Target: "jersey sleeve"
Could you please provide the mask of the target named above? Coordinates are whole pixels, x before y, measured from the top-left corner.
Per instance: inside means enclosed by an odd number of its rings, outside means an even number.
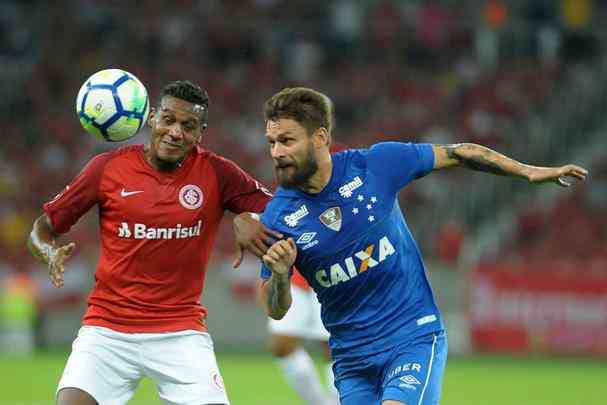
[[[366,151],[367,164],[370,170],[380,175],[397,191],[415,179],[422,177],[432,171],[434,164],[434,154],[431,144],[421,144],[394,142],[382,142],[374,145]]]
[[[263,211],[272,196],[268,189],[259,182],[253,178],[232,161],[218,156],[214,163],[217,176],[219,180],[219,188],[221,192],[223,206],[230,211],[235,213],[250,212],[258,213]]]
[[[261,214],[260,219],[261,223],[270,229],[276,230],[282,232],[283,230],[278,226],[277,222],[278,220],[279,204],[275,198],[267,206],[265,211]],[[260,260],[261,268],[260,273],[260,277],[265,280],[270,278],[272,273],[270,269],[265,265],[261,259]],[[289,271],[289,277],[291,277],[293,273],[293,267]]]
[[[261,265],[260,276],[263,280],[266,280],[270,278],[272,274],[272,271],[262,262],[264,261],[260,261]],[[293,275],[294,269],[292,266],[288,274],[289,275],[289,279],[291,279]]]
[[[59,233],[63,233],[68,232],[73,225],[94,205],[99,201],[99,186],[105,165],[109,159],[109,153],[103,153],[91,159],[83,169],[71,182],[66,188],[51,200],[43,205],[43,209],[50,219],[54,232]]]
[[[261,265],[260,276],[263,280],[266,280],[270,278],[271,276],[271,270],[262,262],[264,261],[260,261]]]
[[[268,209],[263,212],[260,218],[260,222],[268,228],[272,229],[273,224],[274,226],[272,217],[274,216],[273,213],[272,206],[276,204],[273,200],[266,208]],[[264,263],[260,258],[260,263],[261,267],[260,272],[260,277],[265,280],[269,279],[271,276],[271,271]]]

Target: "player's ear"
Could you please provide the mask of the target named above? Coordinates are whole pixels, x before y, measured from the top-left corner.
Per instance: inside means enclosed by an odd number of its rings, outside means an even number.
[[[314,146],[317,148],[323,147],[324,146],[328,146],[330,143],[330,135],[325,127],[320,127],[314,132],[313,137]]]
[[[151,128],[153,128],[153,127],[152,123],[155,117],[156,113],[156,108],[151,106],[147,121],[148,126]]]
[[[206,124],[203,124],[200,128],[197,134],[197,136],[194,142],[194,144],[199,145],[201,142],[203,135],[203,134],[207,127]]]

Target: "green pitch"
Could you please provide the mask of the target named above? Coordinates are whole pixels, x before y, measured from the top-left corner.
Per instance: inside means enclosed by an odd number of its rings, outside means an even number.
[[[548,358],[535,359],[495,356],[483,357],[458,358],[453,357],[449,360],[444,384],[442,405],[599,405],[607,403],[607,360],[563,358],[554,359]],[[233,405],[296,405],[301,404],[286,385],[268,354],[248,354],[218,353],[218,360]],[[66,352],[40,354],[26,359],[12,358],[0,353],[0,372],[2,384],[0,391],[0,405],[53,405],[52,397],[66,358]],[[160,405],[153,383],[144,379],[130,404],[141,405]]]

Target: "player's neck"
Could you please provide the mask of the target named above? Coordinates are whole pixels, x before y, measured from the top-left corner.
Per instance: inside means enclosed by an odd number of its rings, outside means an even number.
[[[318,194],[327,186],[330,181],[332,173],[333,167],[332,160],[329,154],[325,159],[318,160],[318,170],[302,185],[299,188],[303,191],[310,194]]]
[[[144,152],[145,159],[151,167],[160,172],[171,172],[176,170],[180,168],[185,158],[179,161],[172,162],[159,159],[153,154],[148,147]]]

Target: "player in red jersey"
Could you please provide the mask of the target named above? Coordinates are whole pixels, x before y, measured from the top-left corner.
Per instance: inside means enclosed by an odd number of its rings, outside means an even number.
[[[33,255],[48,265],[51,280],[57,288],[63,285],[64,262],[71,256],[75,246],[73,242],[60,246],[57,241],[86,211],[98,205],[101,242],[101,251],[87,310],[57,390],[57,404],[65,405],[126,404],[143,376],[148,376],[156,382],[161,399],[170,404],[229,404],[205,322],[207,311],[200,303],[208,259],[224,210],[261,212],[271,196],[262,186],[234,163],[202,148],[200,142],[208,120],[208,96],[200,87],[188,81],[176,81],[163,88],[159,107],[151,111],[148,121],[152,133],[149,145],[127,146],[95,156],[75,179],[56,197],[44,205],[44,213],[35,221],[28,245]],[[258,227],[257,241],[281,236]]]

